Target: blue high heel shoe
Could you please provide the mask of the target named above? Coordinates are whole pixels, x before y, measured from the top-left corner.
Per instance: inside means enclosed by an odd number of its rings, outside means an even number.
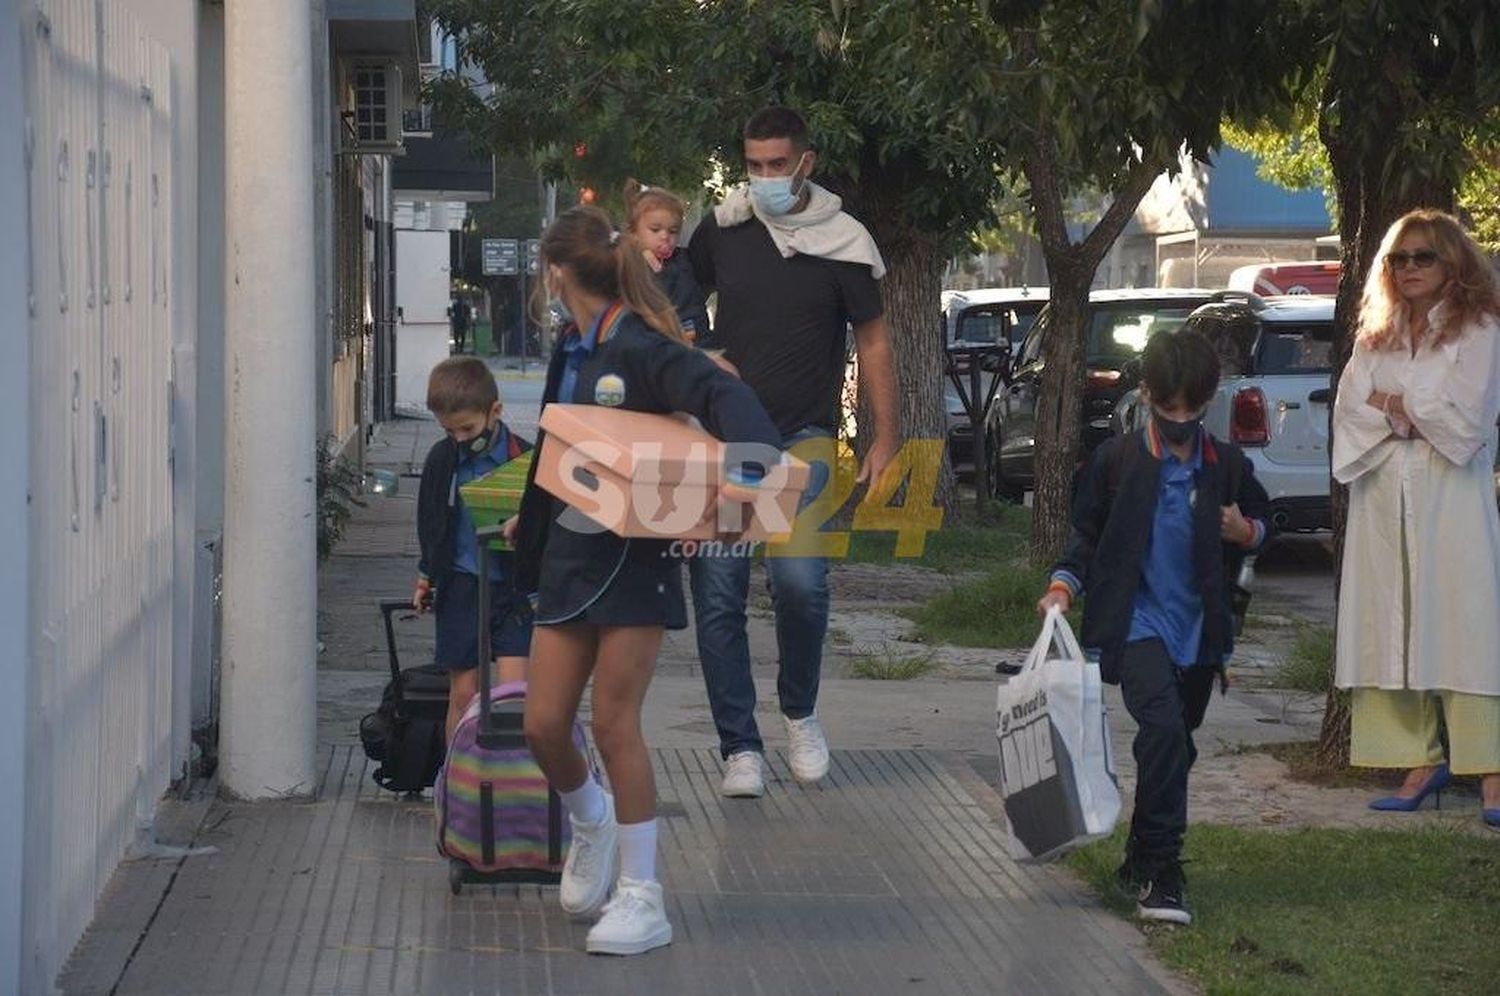
[[[1451,781],[1449,766],[1445,763],[1438,766],[1426,782],[1414,796],[1406,797],[1395,795],[1375,799],[1369,803],[1369,809],[1381,811],[1409,812],[1418,810],[1428,795],[1436,794],[1435,808],[1440,808],[1440,793]],[[1500,811],[1495,814],[1500,818]]]

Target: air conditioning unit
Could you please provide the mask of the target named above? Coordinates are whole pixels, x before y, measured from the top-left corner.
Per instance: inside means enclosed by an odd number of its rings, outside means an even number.
[[[402,77],[399,65],[395,61],[379,60],[357,60],[350,67],[351,102],[350,129],[349,134],[354,151],[373,153],[396,154],[404,152],[402,110]]]

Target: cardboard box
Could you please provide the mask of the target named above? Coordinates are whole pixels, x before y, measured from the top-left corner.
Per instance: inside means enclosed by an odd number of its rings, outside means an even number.
[[[518,513],[535,451],[530,449],[484,476],[459,487],[460,496],[478,529],[501,524]],[[499,539],[490,542],[490,548],[496,550],[509,550],[509,546]]]
[[[723,537],[744,524],[742,540],[784,540],[791,532],[800,498],[807,485],[810,467],[793,456],[780,455],[780,462],[768,467],[754,505],[736,506],[726,514],[739,519],[722,521],[718,498],[726,446],[683,416],[655,415],[599,406],[552,403],[543,410],[540,426],[546,433],[539,457],[535,483],[571,506],[593,524],[625,537],[704,540]]]

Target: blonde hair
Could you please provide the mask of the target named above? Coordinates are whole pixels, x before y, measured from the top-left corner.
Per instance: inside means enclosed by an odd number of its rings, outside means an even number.
[[[569,270],[580,288],[592,294],[620,301],[656,331],[679,341],[686,341],[675,311],[644,259],[634,240],[622,236],[607,213],[597,207],[579,206],[564,212],[543,235],[540,245],[543,265],[555,265]]]
[[[483,360],[473,356],[455,356],[444,359],[433,368],[429,376],[426,400],[427,407],[434,415],[445,416],[468,412],[482,412],[488,414],[499,398],[498,386],[492,373]]]
[[[1417,209],[1405,215],[1391,225],[1382,240],[1364,285],[1356,339],[1369,349],[1379,351],[1403,348],[1406,344],[1400,332],[1400,317],[1410,319],[1408,303],[1399,294],[1394,271],[1386,264],[1386,257],[1411,233],[1425,236],[1449,276],[1440,296],[1451,312],[1442,328],[1433,328],[1435,346],[1456,340],[1465,328],[1489,316],[1500,316],[1500,295],[1497,291],[1495,271],[1455,217],[1434,209]]]
[[[632,177],[626,181],[624,188],[624,202],[626,210],[626,231],[633,236],[637,224],[645,213],[652,210],[663,209],[672,213],[680,224],[686,216],[686,204],[681,198],[664,188],[647,186]]]

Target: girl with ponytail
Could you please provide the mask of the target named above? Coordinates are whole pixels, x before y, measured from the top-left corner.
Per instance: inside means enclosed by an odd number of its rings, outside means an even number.
[[[687,626],[680,567],[668,539],[626,539],[607,532],[570,529],[566,505],[532,484],[528,485],[517,524],[510,526],[521,590],[534,592],[535,616],[525,727],[532,754],[562,796],[573,834],[559,892],[562,907],[572,915],[603,914],[587,935],[586,948],[593,953],[638,954],[669,943],[672,935],[656,873],[655,791],[651,762],[641,731],[640,711],[665,631]],[[759,444],[758,452],[779,459],[781,436],[750,388],[687,345],[678,318],[634,241],[620,234],[604,211],[581,206],[564,213],[542,237],[542,274],[547,293],[568,316],[549,365],[543,403],[595,404],[653,413],[687,412],[725,442]],[[614,794],[605,793],[570,737],[574,717],[591,676],[593,736]],[[721,501],[751,502],[765,467],[749,462],[728,467]]]

